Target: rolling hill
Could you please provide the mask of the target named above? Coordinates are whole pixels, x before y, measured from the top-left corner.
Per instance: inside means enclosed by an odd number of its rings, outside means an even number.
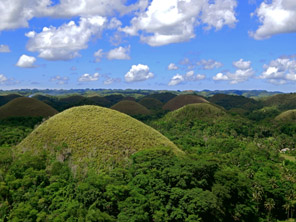
[[[20,151],[30,150],[36,153],[41,152],[45,150],[55,156],[62,161],[68,160],[73,169],[78,165],[82,170],[86,167],[91,167],[97,170],[104,168],[105,170],[118,164],[125,164],[130,155],[140,150],[156,147],[166,147],[173,150],[177,154],[183,153],[173,143],[157,131],[137,120],[124,114],[114,110],[97,106],[87,106],[74,107],[56,115],[46,121],[37,128],[25,139],[16,147]]]
[[[122,100],[111,107],[111,109],[113,109],[126,114],[131,115],[147,115],[151,113],[146,107],[134,101],[126,100]]]
[[[0,106],[4,105],[10,101],[16,98],[21,97],[20,95],[16,94],[10,94],[6,95],[0,96]]]
[[[209,103],[207,100],[202,97],[195,95],[185,94],[187,95],[180,95],[175,97],[167,102],[163,107],[164,110],[168,110],[172,111],[180,108],[186,105],[196,103]]]
[[[157,99],[153,98],[145,97],[146,98],[142,98],[139,102],[139,104],[143,105],[144,106],[148,109],[151,110],[161,110],[163,105],[163,103]]]
[[[292,110],[290,110],[283,112],[277,116],[275,118],[276,121],[294,122],[295,124],[296,120],[296,109]]]
[[[278,109],[283,110],[287,110],[296,109],[296,93],[291,93],[287,94],[280,94],[272,96],[266,98],[263,102],[265,106],[276,106]]]
[[[21,97],[14,99],[1,107],[0,108],[0,119],[2,119],[10,117],[21,117],[38,116],[47,117],[52,116],[58,113],[55,109],[48,105],[36,99],[24,97]]]

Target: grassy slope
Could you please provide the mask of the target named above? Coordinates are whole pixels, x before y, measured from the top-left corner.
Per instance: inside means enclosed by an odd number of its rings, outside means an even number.
[[[123,100],[119,102],[111,107],[111,109],[113,109],[126,114],[131,115],[140,115],[138,114],[146,115],[150,114],[150,112],[147,108],[140,104],[134,101],[127,100]]]
[[[180,108],[186,105],[196,103],[207,103],[209,102],[205,99],[199,96],[193,95],[180,95],[176,97],[167,102],[163,107],[164,110],[170,110],[172,111]]]
[[[266,98],[263,102],[265,106],[275,106],[281,110],[283,110],[296,109],[296,93],[290,93],[288,94],[280,94],[272,96]]]
[[[277,116],[275,118],[276,121],[289,121],[296,122],[296,109],[292,110],[290,110],[283,112]]]
[[[46,117],[55,115],[57,112],[55,109],[44,103],[35,99],[31,98],[24,97],[20,97],[13,100],[4,105],[4,106],[0,107],[0,119],[2,119],[10,117],[33,116],[39,116]]]
[[[162,146],[171,148],[176,153],[182,153],[174,144],[156,130],[122,113],[109,109],[96,106],[83,106],[69,109],[51,118],[42,124],[35,130],[23,141],[17,147],[23,150],[29,149],[38,152],[44,149],[52,152],[60,158],[65,159],[69,154],[71,157],[71,162],[75,165],[79,165],[83,168],[85,166],[92,166],[96,169],[101,168],[107,168],[114,165],[121,164],[126,161],[131,154],[143,149]]]

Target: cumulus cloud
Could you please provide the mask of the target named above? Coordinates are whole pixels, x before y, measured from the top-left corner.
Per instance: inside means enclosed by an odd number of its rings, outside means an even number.
[[[126,5],[124,0],[119,0],[59,0],[57,4],[53,4],[53,1],[49,0],[0,0],[0,12],[1,16],[0,21],[0,31],[3,30],[14,29],[22,27],[29,27],[28,21],[35,17],[69,18],[75,17],[98,16],[108,16],[113,15],[117,12],[122,15],[136,10],[140,10],[147,7],[147,0],[141,0],[133,4]],[[110,28],[118,27],[120,21],[113,19],[110,23]]]
[[[26,33],[26,37],[30,38],[27,44],[27,49],[32,52],[38,52],[40,57],[49,60],[68,60],[79,56],[79,51],[88,47],[87,44],[92,36],[98,36],[104,28],[107,19],[100,16],[95,16],[93,17],[86,17],[80,18],[79,25],[76,25],[74,21],[70,21],[69,23],[63,25],[58,28],[52,26],[43,28],[42,32],[38,33],[33,31]]]
[[[97,81],[99,79],[100,75],[99,73],[94,73],[93,75],[86,73],[81,76],[80,77],[78,80],[80,82],[90,82]]]
[[[7,53],[11,52],[9,47],[10,46],[1,44],[0,47],[0,53]]]
[[[174,75],[168,84],[170,86],[174,86],[179,84],[183,82],[195,81],[202,80],[206,78],[206,76],[202,74],[197,74],[196,76],[193,70],[188,71],[186,74],[183,75],[179,74]]]
[[[7,82],[8,80],[8,79],[4,74],[0,74],[0,84],[3,84]]]
[[[69,78],[67,77],[63,77],[59,75],[53,77],[52,76],[51,81],[54,82],[59,85],[63,85],[68,83]]]
[[[171,62],[168,66],[168,70],[178,70],[178,66],[176,64],[172,63]]]
[[[184,78],[183,75],[177,74],[175,75],[174,75],[168,84],[170,86],[174,86],[179,84],[183,82],[184,82]]]
[[[131,20],[131,25],[120,29],[122,31],[130,35],[140,35],[140,40],[152,46],[158,46],[187,41],[195,37],[194,28],[199,25],[207,25],[206,29],[214,28],[217,30],[221,29],[224,25],[233,26],[237,21],[235,14],[236,0],[217,0],[213,1],[203,0],[189,0],[185,1],[173,0],[168,1],[158,0],[153,0],[146,10],[137,14],[138,15]]]
[[[213,80],[218,81],[229,81],[231,85],[232,84],[235,84],[246,81],[254,75],[254,71],[252,67],[251,66],[251,61],[245,61],[242,59],[233,62],[233,66],[238,69],[233,73],[231,72],[221,73],[221,72],[216,74],[213,78]]]
[[[288,82],[289,81],[296,81],[296,60],[291,58],[287,58],[286,57],[282,58],[279,58],[275,60],[272,60],[268,65],[266,64],[263,65],[264,70],[260,76],[259,77],[259,78],[264,79],[274,84],[284,84]]]
[[[117,60],[129,60],[130,58],[130,54],[129,56],[130,50],[130,46],[126,47],[121,47],[120,45],[120,47],[113,49],[108,52],[107,53],[106,55],[107,59],[112,60],[116,59]]]
[[[127,82],[131,82],[142,81],[147,80],[154,77],[154,74],[152,73],[147,65],[139,64],[137,65],[133,65],[129,71],[125,75],[125,81]]]
[[[211,70],[213,69],[222,67],[224,65],[220,62],[216,61],[212,59],[207,60],[203,59],[197,62],[197,64],[199,67],[200,65],[203,70]]]
[[[19,59],[17,63],[16,62],[16,66],[23,68],[32,68],[37,67],[33,64],[36,62],[36,58],[32,56],[22,55]]]
[[[271,1],[265,1],[260,4],[259,8],[256,9],[255,13],[251,14],[257,16],[261,24],[258,29],[254,32],[249,32],[250,36],[256,39],[263,39],[268,38],[275,34],[286,33],[296,32],[296,1],[292,0],[273,0]]]

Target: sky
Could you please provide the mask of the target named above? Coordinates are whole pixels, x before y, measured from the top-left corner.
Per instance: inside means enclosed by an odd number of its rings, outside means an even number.
[[[25,88],[50,89],[100,88],[113,89],[155,89],[178,90],[226,90],[230,89],[296,92],[296,0],[132,0],[0,0],[0,89],[4,90]]]

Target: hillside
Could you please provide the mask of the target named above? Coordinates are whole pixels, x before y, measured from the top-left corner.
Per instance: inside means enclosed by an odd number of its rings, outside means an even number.
[[[296,121],[296,109],[292,110],[290,110],[283,112],[277,116],[275,118],[276,121],[293,122],[295,123]]]
[[[4,105],[10,101],[16,98],[21,97],[20,95],[16,94],[7,94],[9,95],[4,95],[0,96],[0,106]]]
[[[152,110],[161,110],[161,109],[163,105],[163,103],[157,99],[153,98],[145,97],[146,98],[142,98],[139,102],[139,104],[140,104],[146,107],[147,109]]]
[[[24,97],[22,97],[14,99],[1,107],[0,108],[0,119],[2,119],[10,117],[29,117],[38,116],[47,117],[52,116],[59,112],[55,109],[48,105],[36,99]]]
[[[69,109],[47,120],[36,129],[24,140],[18,146],[18,150],[32,150],[37,153],[45,149],[55,155],[63,161],[69,158],[71,165],[78,165],[82,168],[89,167],[93,167],[96,169],[113,167],[115,165],[124,163],[130,155],[140,150],[156,147],[169,147],[176,153],[180,153],[180,150],[169,140],[157,131],[146,125],[126,115],[114,110],[96,106],[82,106]]]
[[[180,95],[176,97],[175,97],[166,103],[163,107],[164,110],[170,110],[172,111],[180,108],[186,105],[196,103],[207,103],[209,102],[205,99],[199,96],[195,95],[191,95],[187,94],[189,95]]]
[[[146,115],[150,114],[150,112],[147,108],[140,104],[134,101],[126,100],[122,100],[111,107],[111,109],[113,109],[126,114],[131,115]]]
[[[267,106],[275,106],[279,109],[281,110],[285,110],[296,109],[296,93],[290,93],[288,94],[280,94],[268,97],[264,100],[263,101],[264,105]]]
[[[165,103],[177,96],[177,95],[172,93],[166,92],[162,93],[156,93],[143,97],[143,99],[146,98],[151,98],[156,99],[162,102],[163,103]]]
[[[217,94],[207,99],[211,102],[223,107],[228,110],[235,108],[241,108],[245,110],[252,110],[257,109],[262,107],[262,106],[259,101],[257,101],[253,99],[242,96],[232,95],[221,94]]]

